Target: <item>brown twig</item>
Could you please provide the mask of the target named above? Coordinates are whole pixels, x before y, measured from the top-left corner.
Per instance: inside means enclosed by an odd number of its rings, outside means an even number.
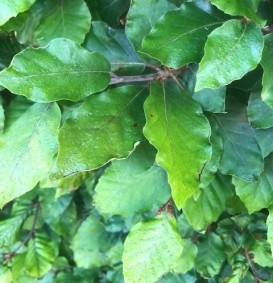
[[[245,248],[244,250],[246,259],[247,259],[249,266],[250,269],[257,283],[261,283],[264,281],[261,279],[260,278],[255,267],[251,258],[250,258],[248,250]]]

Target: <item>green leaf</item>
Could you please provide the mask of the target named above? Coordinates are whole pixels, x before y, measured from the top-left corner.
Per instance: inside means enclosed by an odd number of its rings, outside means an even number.
[[[259,62],[260,62],[263,48],[263,36],[259,27],[255,23],[251,22],[245,25],[241,23],[241,21],[233,19],[226,22],[220,27],[211,32],[206,43],[204,50],[205,50],[205,54],[200,63],[200,66],[197,74],[196,91],[206,88],[211,88],[213,89],[218,88],[223,85],[227,85],[233,81],[241,78],[245,74],[255,68]]]
[[[6,247],[8,247],[15,243],[15,242],[17,239],[18,233],[22,223],[23,219],[22,217],[18,216],[19,217],[15,217],[0,221],[0,248],[2,249]]]
[[[258,142],[262,152],[263,157],[264,157],[268,156],[272,151],[273,153],[273,145],[272,141],[273,137],[273,126],[272,128],[256,130],[255,128],[255,132],[256,138]]]
[[[210,234],[206,234],[203,238],[201,238],[198,244],[198,252],[195,263],[197,271],[204,277],[213,277],[219,273],[222,265],[225,259],[224,248],[222,241],[220,237],[213,233],[208,233]]]
[[[207,120],[203,114],[199,105],[194,101],[173,82],[171,81],[162,84],[155,82],[151,84],[151,92],[144,105],[146,120],[146,124],[144,129],[144,133],[150,143],[158,149],[157,161],[167,172],[169,181],[172,191],[172,195],[176,206],[180,209],[188,198],[193,195],[199,185],[198,178],[200,172],[205,163],[211,158],[211,147],[209,143],[210,128]]]
[[[0,4],[0,26],[1,26],[7,22],[10,18],[14,17],[19,13],[23,12],[29,9],[35,2],[35,0],[2,0]]]
[[[265,36],[265,44],[262,56],[261,64],[263,69],[263,73],[262,82],[263,87],[261,95],[264,102],[265,101],[269,106],[273,107],[273,98],[272,94],[273,88],[273,83],[271,77],[272,72],[273,70],[273,66],[271,60],[273,53],[273,34],[269,34]]]
[[[273,153],[265,159],[265,167],[258,180],[253,182],[247,182],[243,180],[237,178],[233,178],[233,183],[235,186],[236,192],[248,210],[249,213],[254,213],[252,212],[258,211],[263,208],[268,208],[273,202],[272,198],[273,190],[273,178],[272,174],[273,162]]]
[[[225,211],[226,207],[226,201],[234,194],[234,190],[231,182],[231,178],[220,174],[217,174],[215,178],[208,187],[204,188],[201,192],[197,197],[193,196],[187,200],[183,207],[183,211],[188,221],[195,230],[200,231],[205,230],[207,226],[218,219],[221,214]]]
[[[153,147],[144,142],[140,144],[130,156],[124,160],[114,160],[111,166],[107,168],[96,187],[95,204],[101,213],[113,215],[118,214],[127,217],[147,212],[154,212],[167,202],[170,197],[170,191],[165,171],[160,167],[154,163],[155,152]]]
[[[258,8],[260,0],[239,0],[241,1],[233,0],[228,1],[222,0],[211,0],[211,3],[216,6],[227,14],[234,16],[245,16],[245,17],[254,21],[258,24],[259,24],[263,25],[266,21],[258,16],[257,13]]]
[[[266,129],[272,127],[273,127],[273,109],[266,104],[266,103],[262,101],[260,91],[253,91],[250,96],[248,106],[248,117],[251,124],[254,128],[259,129]]]
[[[78,101],[93,93],[98,92],[106,88],[110,81],[110,67],[109,63],[103,56],[96,52],[90,53],[83,48],[68,39],[54,39],[47,47],[38,49],[32,48],[28,48],[16,55],[10,67],[0,72],[0,84],[16,94],[23,95],[29,99],[38,102],[50,102],[65,99],[73,101]]]
[[[158,59],[164,65],[174,68],[178,68],[192,62],[199,62],[203,55],[203,47],[207,39],[208,34],[222,23],[222,21],[203,11],[192,3],[182,4],[181,9],[167,12],[154,26],[149,34],[143,40],[141,53],[143,52],[154,58]]]
[[[141,131],[143,124],[144,115],[141,110],[143,101],[146,92],[145,88],[137,86],[123,86],[92,96],[85,100],[82,105],[73,112],[71,118],[67,119],[60,130],[59,139],[59,154],[57,160],[58,169],[62,172],[63,175],[68,175],[77,172],[98,168],[110,160],[125,157],[133,150],[134,144],[142,140],[142,135]]]
[[[106,264],[106,257],[105,253],[112,245],[112,239],[109,233],[106,232],[105,228],[101,222],[97,220],[94,216],[90,216],[84,220],[78,230],[73,239],[71,247],[74,253],[74,259],[76,262],[78,267],[88,269],[102,266]]]
[[[166,273],[173,269],[176,265],[178,260],[182,253],[184,243],[177,230],[175,219],[171,218],[160,218],[162,217],[145,222],[141,222],[134,226],[127,237],[124,244],[123,263],[123,267],[125,282],[132,283],[148,283],[155,282]]]
[[[136,53],[133,47],[125,35],[124,30],[118,29],[113,29],[103,22],[93,21],[91,30],[86,36],[85,41],[83,45],[87,50],[92,51],[97,51],[104,55],[111,64],[112,71],[120,71],[129,67],[134,70],[143,70],[145,63],[142,62]]]
[[[273,256],[273,211],[272,206],[269,210],[269,214],[266,222],[266,225],[268,229],[267,235],[267,239],[270,244],[271,248],[271,253]]]
[[[181,274],[169,273],[163,277],[160,281],[157,282],[161,283],[195,283],[196,281],[196,277],[189,274]]]
[[[4,110],[1,97],[0,98],[0,137],[3,133],[4,129],[5,117]]]
[[[60,121],[60,110],[56,104],[36,104],[32,106],[18,119],[12,125],[1,138],[0,143],[0,177],[1,181],[0,198],[0,206],[30,190],[43,178],[47,175],[51,167],[53,157],[57,150],[57,133]]]
[[[251,244],[248,250],[250,254],[252,254],[253,255],[252,260],[257,264],[263,267],[273,267],[273,258],[271,253],[270,244],[265,240],[259,240],[255,239]]]
[[[54,242],[48,237],[44,234],[40,233],[36,233],[34,238],[29,241],[25,262],[26,269],[31,276],[36,277],[41,277],[48,272],[51,268],[57,254],[57,248]]]
[[[139,51],[141,47],[141,43],[143,39],[150,31],[154,25],[162,15],[164,15],[167,11],[172,10],[177,7],[168,1],[164,0],[132,0],[128,14],[125,28],[126,34],[128,38],[132,43],[137,51]]]
[[[254,130],[252,129],[247,121],[245,106],[233,100],[227,103],[227,114],[213,114],[218,124],[220,133],[222,137],[224,148],[219,167],[220,171],[224,174],[229,174],[248,181],[252,181],[258,178],[263,169],[263,159],[260,147],[257,142]]]
[[[66,38],[70,39],[79,44],[80,44],[84,41],[85,35],[90,29],[91,21],[91,16],[88,8],[84,0],[62,0],[64,1],[47,0],[45,3],[44,11],[45,15],[41,20],[38,26],[35,30],[35,35],[39,44],[44,45],[48,44],[51,40],[59,37]]]

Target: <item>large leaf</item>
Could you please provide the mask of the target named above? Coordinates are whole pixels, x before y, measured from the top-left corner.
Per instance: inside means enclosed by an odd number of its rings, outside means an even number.
[[[256,138],[254,130],[252,129],[247,121],[245,106],[237,102],[232,100],[227,107],[227,114],[215,114],[214,117],[218,124],[220,133],[223,140],[223,152],[220,163],[220,171],[224,174],[229,174],[243,179],[247,181],[252,181],[258,178],[263,169],[263,158],[262,153]]]
[[[264,129],[268,128],[273,127],[273,109],[266,104],[266,103],[262,101],[260,91],[253,91],[250,96],[248,105],[248,109],[247,109],[249,120],[252,126],[257,129]]]
[[[152,83],[150,95],[146,101],[144,106],[146,118],[146,124],[144,130],[144,134],[148,139],[158,150],[157,161],[167,172],[170,185],[171,185],[173,198],[178,208],[181,208],[184,203],[197,189],[199,185],[198,179],[200,171],[204,165],[211,157],[211,147],[209,143],[210,127],[199,105],[194,101],[173,82],[171,81],[162,84],[156,82]]]
[[[262,56],[261,64],[263,68],[263,74],[262,83],[263,87],[261,97],[262,95],[262,99],[272,107],[273,107],[273,97],[272,93],[273,89],[273,83],[271,77],[272,72],[273,70],[273,66],[271,60],[273,53],[273,34],[269,34],[265,36],[265,45]]]
[[[112,215],[118,214],[124,217],[132,216],[143,213],[158,210],[170,197],[170,192],[166,174],[164,170],[154,163],[155,150],[145,142],[140,144],[132,154],[126,160],[117,160],[113,161],[111,166],[107,168],[96,187],[95,204],[100,211],[100,212]]]
[[[198,231],[204,230],[207,226],[218,219],[221,214],[226,208],[226,203],[227,199],[233,195],[234,191],[233,187],[231,183],[231,179],[223,175],[218,174],[208,187],[204,188],[198,196],[199,197],[192,197],[188,199],[183,207],[184,214],[185,214],[187,219],[194,229]]]
[[[29,241],[28,246],[25,262],[26,269],[31,276],[36,277],[41,277],[48,272],[51,268],[57,254],[57,247],[55,243],[49,237],[44,234],[40,233],[36,233],[34,238]]]
[[[134,226],[125,240],[123,258],[123,266],[125,281],[127,283],[148,283],[157,282],[159,278],[171,270],[176,266],[178,260],[182,253],[184,243],[177,230],[176,227],[175,219],[161,218],[162,217],[146,222],[141,222]]]
[[[68,175],[72,173],[93,169],[99,167],[112,159],[126,157],[133,149],[135,143],[139,142],[142,138],[141,130],[143,125],[143,121],[142,102],[146,92],[143,87],[135,86],[123,86],[92,96],[85,100],[83,104],[72,113],[71,117],[67,119],[60,130],[59,139],[59,154],[57,160],[58,166],[63,175]]]
[[[211,0],[211,3],[216,6],[220,9],[224,11],[224,12],[233,16],[244,16],[249,19],[253,20],[257,23],[260,24],[264,24],[265,20],[261,19],[257,14],[258,6],[260,2],[260,0],[239,0],[241,1],[233,0],[226,1],[224,0]]]
[[[252,212],[258,211],[263,208],[266,208],[273,204],[273,197],[272,199],[273,191],[273,178],[272,174],[273,164],[273,154],[270,154],[265,160],[265,168],[257,181],[253,182],[247,182],[243,180],[237,178],[233,178],[233,183],[235,186],[237,195],[238,195],[248,210],[249,213],[254,213]]]
[[[39,44],[42,45],[46,45],[51,40],[59,37],[66,38],[70,39],[79,44],[80,44],[84,41],[85,35],[90,29],[91,20],[91,16],[88,8],[84,0],[64,0],[62,1],[48,0],[44,2],[45,6],[43,9],[43,16],[39,24],[35,30],[35,35]]]
[[[156,59],[160,60],[162,64],[173,68],[177,68],[192,62],[198,62],[201,60],[203,53],[203,47],[207,39],[208,34],[222,23],[219,19],[212,16],[191,3],[183,4],[180,9],[167,12],[154,26],[149,34],[144,38],[141,51]]]
[[[5,133],[1,138],[0,143],[0,177],[1,181],[0,196],[0,206],[30,190],[43,178],[47,175],[51,167],[52,159],[57,150],[57,136],[60,119],[60,110],[56,104],[35,104],[28,109]]]
[[[240,79],[243,75],[256,67],[259,62],[260,62],[263,48],[263,36],[259,27],[255,23],[251,22],[247,24],[242,24],[241,21],[233,19],[226,22],[220,27],[214,30],[208,37],[205,47],[205,54],[200,63],[200,66],[197,74],[196,91],[206,88],[217,88],[223,85],[226,85],[235,80]]]
[[[1,0],[0,5],[0,26],[1,26],[7,22],[10,18],[14,17],[19,13],[23,12],[29,9],[35,2],[35,0]]]
[[[95,52],[91,53],[68,39],[54,39],[47,47],[38,49],[32,48],[28,48],[15,56],[13,61],[9,68],[3,70],[0,74],[0,84],[16,94],[23,95],[29,99],[38,102],[47,102],[65,99],[73,101],[78,101],[93,93],[98,92],[107,87],[110,81],[110,64],[103,56]]]
[[[134,46],[136,50],[140,50],[141,46],[141,43],[143,39],[149,32],[160,17],[168,11],[176,8],[177,7],[168,1],[164,0],[132,0],[130,8],[127,17],[126,25],[125,29],[127,37],[131,41]]]

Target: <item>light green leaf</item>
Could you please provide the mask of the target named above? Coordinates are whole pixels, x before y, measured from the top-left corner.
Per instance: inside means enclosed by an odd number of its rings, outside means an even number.
[[[50,40],[57,38],[66,38],[70,39],[79,44],[80,44],[84,41],[85,35],[90,29],[91,21],[91,16],[88,8],[84,0],[66,0],[58,1],[52,0],[48,0],[44,3],[46,4],[44,8],[45,14],[41,20],[39,24],[35,30],[35,35],[39,44],[44,45],[48,44]]]
[[[261,174],[258,180],[253,182],[247,182],[243,180],[237,178],[233,178],[233,183],[235,186],[236,192],[248,210],[249,213],[254,213],[252,212],[258,211],[263,208],[268,208],[273,202],[272,196],[273,192],[273,177],[272,173],[273,165],[273,153],[265,159],[265,169]]]
[[[271,252],[270,245],[266,240],[262,240],[256,239],[254,240],[253,240],[248,250],[250,255],[251,253],[252,255],[252,260],[257,264],[263,267],[273,267],[273,258]]]
[[[262,101],[260,91],[253,91],[250,96],[248,104],[248,110],[247,108],[248,116],[249,120],[252,126],[257,129],[264,129],[268,128],[273,127],[273,109],[266,104],[266,103]]]
[[[213,277],[219,273],[222,265],[225,259],[224,248],[222,241],[220,237],[214,233],[208,233],[202,238],[200,240],[198,244],[198,252],[195,263],[196,268],[199,273],[204,277]]]
[[[204,188],[201,192],[197,197],[193,196],[187,200],[183,207],[183,211],[188,221],[195,230],[200,231],[205,230],[208,225],[217,220],[226,208],[226,201],[234,194],[234,190],[231,182],[231,178],[220,174],[217,174],[215,178],[208,187]]]
[[[196,277],[191,275],[187,273],[185,274],[181,274],[169,273],[163,277],[160,281],[157,282],[162,283],[195,283],[196,281]]]
[[[112,239],[110,234],[106,232],[105,228],[102,223],[93,216],[90,216],[84,220],[78,230],[73,239],[71,247],[74,253],[74,258],[76,263],[79,268],[83,268],[88,269],[102,266],[106,264],[106,255],[105,253],[111,246]]]
[[[110,81],[110,64],[103,56],[95,52],[91,53],[68,39],[54,39],[47,47],[38,49],[32,48],[28,48],[15,56],[10,67],[0,72],[0,84],[4,86],[12,92],[16,94],[23,95],[29,99],[38,102],[47,102],[65,99],[73,101],[78,101],[93,93],[98,92],[106,88]]]
[[[271,248],[271,253],[273,257],[273,211],[272,206],[269,210],[269,214],[266,222],[266,225],[268,229],[267,234],[267,239],[270,244]]]
[[[258,16],[257,13],[258,8],[260,1],[261,0],[239,0],[241,1],[235,0],[231,0],[227,1],[223,0],[211,0],[211,3],[216,6],[227,14],[234,16],[245,16],[245,17],[254,21],[258,24],[259,24],[263,25],[266,21]]]
[[[18,119],[12,125],[1,138],[0,143],[0,177],[1,181],[0,198],[0,208],[9,201],[21,195],[30,190],[43,178],[47,175],[51,167],[53,157],[57,150],[57,137],[60,120],[60,110],[56,104],[36,104],[32,106]]]
[[[3,133],[4,129],[5,117],[3,105],[2,102],[3,104],[1,97],[0,98],[0,137]]]
[[[96,187],[96,192],[94,200],[96,206],[102,214],[103,213],[113,215],[118,214],[127,217],[147,212],[154,212],[167,202],[170,197],[170,191],[165,171],[160,167],[154,163],[155,151],[152,147],[145,142],[140,144],[130,156],[124,160],[114,160],[111,166],[107,168]]]
[[[273,142],[272,144],[273,136],[273,126],[272,128],[256,130],[255,128],[255,132],[256,138],[261,149],[263,157],[264,157],[268,156],[272,151],[273,153]]]
[[[208,34],[223,22],[219,19],[214,17],[200,9],[192,3],[182,4],[180,9],[167,12],[154,26],[149,34],[144,39],[142,43],[142,48],[141,52],[145,53],[154,58],[158,59],[164,65],[174,68],[178,68],[192,62],[199,62],[203,55],[203,47],[207,39]]]
[[[180,209],[188,198],[193,195],[198,188],[199,184],[198,180],[200,171],[204,165],[211,157],[211,147],[209,144],[210,128],[207,120],[203,114],[199,105],[194,101],[173,82],[171,81],[162,84],[155,82],[151,84],[151,93],[145,102],[144,106],[146,118],[146,124],[144,129],[144,133],[150,143],[158,149],[157,161],[167,172],[169,181],[172,191],[172,195],[176,206]]]
[[[164,15],[167,11],[172,10],[177,7],[168,1],[164,0],[132,0],[131,3],[127,18],[125,29],[126,34],[128,38],[132,43],[137,51],[139,51],[141,47],[141,43],[143,39],[150,31],[154,25],[162,15]]]
[[[146,64],[140,60],[133,47],[125,35],[124,30],[110,28],[106,23],[97,21],[93,21],[91,30],[86,36],[85,41],[83,45],[87,50],[92,51],[97,51],[104,55],[111,64],[112,71],[123,71],[124,67],[128,72],[128,66],[135,71],[135,69],[138,70],[138,69],[142,71]]]
[[[261,64],[263,68],[263,74],[262,83],[263,87],[261,95],[264,102],[265,101],[269,106],[273,107],[273,94],[272,96],[273,88],[273,83],[271,75],[272,75],[273,68],[271,60],[273,53],[273,35],[272,33],[265,36],[265,44],[262,56]]]
[[[18,233],[22,223],[23,219],[22,217],[18,216],[19,217],[15,217],[0,221],[0,248],[2,249],[6,247],[8,247],[15,243],[15,242],[17,239]]]
[[[63,176],[78,172],[97,168],[108,162],[109,160],[126,157],[134,148],[134,144],[142,140],[142,134],[141,130],[144,122],[144,115],[141,110],[143,101],[146,96],[146,92],[145,88],[138,86],[124,86],[109,90],[109,91],[94,95],[85,100],[81,106],[73,112],[71,117],[65,121],[60,131],[59,138],[59,154],[57,160],[58,169],[62,172]]]
[[[174,218],[164,218],[160,217],[146,222],[140,222],[132,228],[124,243],[123,264],[125,283],[150,283],[157,282],[158,279],[175,267],[182,253],[184,243],[177,230],[176,223]]]
[[[263,169],[263,158],[262,153],[256,138],[254,130],[252,129],[247,121],[246,112],[246,107],[238,102],[232,100],[227,103],[227,114],[214,114],[214,118],[216,119],[223,142],[223,146],[224,146],[219,168],[222,173],[232,175],[247,181],[252,181],[258,178]]]
[[[19,13],[23,12],[29,9],[35,2],[35,0],[1,0],[0,5],[0,26],[1,26],[7,22],[10,18],[14,17]]]
[[[25,263],[26,269],[31,276],[36,277],[41,277],[48,272],[51,268],[56,256],[58,251],[55,243],[48,237],[44,234],[40,233],[36,233],[34,238],[29,241],[28,246]]]
[[[241,23],[241,21],[233,19],[226,22],[220,27],[211,32],[205,46],[205,54],[200,63],[199,69],[197,73],[196,92],[205,88],[210,88],[214,89],[230,83],[235,80],[239,79],[246,73],[254,69],[257,65],[260,62],[263,48],[263,36],[261,30],[255,23],[251,22],[245,25]]]

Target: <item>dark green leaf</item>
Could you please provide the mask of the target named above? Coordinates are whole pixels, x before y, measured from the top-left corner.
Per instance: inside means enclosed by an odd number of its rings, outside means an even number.
[[[154,82],[151,86],[151,94],[147,99],[144,106],[146,118],[146,124],[143,132],[148,139],[158,150],[157,161],[167,172],[172,191],[172,196],[177,207],[181,208],[187,199],[194,194],[199,185],[198,176],[205,162],[209,160],[211,156],[211,147],[208,140],[210,133],[209,125],[198,104],[190,98],[186,92],[181,91],[179,87],[171,81],[164,84]]]
[[[78,101],[93,93],[98,92],[106,88],[110,81],[110,64],[103,56],[96,52],[90,53],[83,48],[68,39],[54,39],[47,47],[38,49],[32,48],[27,48],[15,57],[10,67],[0,72],[0,84],[4,86],[12,92],[16,94],[23,95],[29,99],[38,102],[47,102],[65,99],[73,101]]]

